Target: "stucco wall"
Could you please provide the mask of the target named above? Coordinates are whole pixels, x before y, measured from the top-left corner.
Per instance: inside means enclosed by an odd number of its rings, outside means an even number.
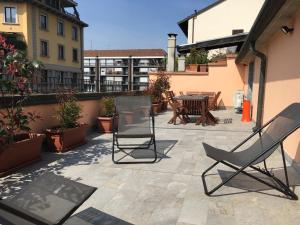
[[[264,0],[226,0],[218,5],[206,11],[199,15],[195,19],[194,42],[197,42],[232,35],[232,29],[244,29],[244,32],[248,32],[251,28],[255,19],[259,12],[263,4]],[[193,19],[190,19],[188,29],[188,44],[192,44],[192,27]]]
[[[215,92],[222,91],[219,101],[220,106],[233,107],[233,98],[235,91],[239,90],[243,90],[244,86],[244,66],[237,66],[235,63],[235,57],[227,57],[227,65],[219,66],[221,65],[209,66],[209,73],[199,73],[183,72],[167,73],[170,77],[171,89],[178,95],[180,91],[185,93],[189,91],[211,91]],[[150,75],[150,79],[153,80],[156,78],[156,74],[152,73]]]
[[[30,106],[23,108],[26,110],[24,111],[40,113],[39,114],[42,118],[42,119],[32,123],[30,125],[33,131],[37,132],[41,132],[45,131],[45,129],[54,127],[59,125],[57,118],[55,117],[57,108],[57,104],[46,104],[44,105]],[[82,107],[82,117],[80,120],[81,123],[88,123],[91,128],[94,124],[95,126],[96,118],[99,114],[100,108],[101,107],[100,100],[91,100],[89,101],[81,101],[79,102]]]
[[[300,69],[299,58],[300,46],[299,42],[300,38],[300,13],[298,13],[292,21],[291,19],[291,26],[295,29],[293,33],[289,35],[285,35],[280,31],[269,41],[266,54],[268,59],[267,68],[266,82],[265,99],[263,115],[263,121],[266,122],[288,105],[294,102],[300,102],[300,96],[299,92],[300,82]],[[300,130],[287,139],[284,144],[285,149],[291,158],[295,159],[300,164]],[[256,116],[258,89],[259,69],[260,63],[256,63],[255,82],[255,87],[253,99],[254,117]]]

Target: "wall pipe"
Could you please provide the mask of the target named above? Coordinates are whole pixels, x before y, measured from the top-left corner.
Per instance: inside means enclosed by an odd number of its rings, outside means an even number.
[[[267,56],[263,53],[256,50],[255,46],[255,42],[251,42],[250,46],[250,50],[254,53],[254,55],[260,58],[261,60],[260,72],[259,83],[258,100],[257,113],[256,124],[254,128],[253,129],[254,132],[262,127],[262,119],[264,106],[265,92],[265,86],[266,74]]]

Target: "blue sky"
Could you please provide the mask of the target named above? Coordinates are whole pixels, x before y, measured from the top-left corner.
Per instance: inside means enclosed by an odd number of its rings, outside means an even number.
[[[79,4],[78,8],[82,20],[89,24],[89,27],[85,29],[85,49],[99,49],[117,49],[140,48],[167,48],[167,33],[175,33],[179,34],[178,39],[178,44],[183,44],[187,42],[185,36],[177,24],[178,21],[192,14],[195,9],[198,10],[214,2],[216,0],[76,0]]]

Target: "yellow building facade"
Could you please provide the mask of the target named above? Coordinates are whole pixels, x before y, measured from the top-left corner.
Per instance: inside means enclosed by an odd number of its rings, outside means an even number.
[[[81,21],[76,7],[77,3],[72,0],[30,0],[16,1],[0,0],[0,32],[4,34],[15,34],[21,37],[26,43],[26,53],[28,58],[32,60],[38,60],[43,62],[45,69],[43,72],[45,82],[50,79],[56,82],[68,82],[65,80],[82,78],[83,70],[83,29],[88,25]]]

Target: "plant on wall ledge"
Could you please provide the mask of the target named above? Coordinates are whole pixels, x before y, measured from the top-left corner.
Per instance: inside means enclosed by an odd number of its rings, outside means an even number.
[[[32,92],[30,86],[35,73],[42,67],[41,63],[27,60],[24,53],[18,50],[17,51],[13,45],[7,43],[6,39],[0,35],[0,119],[0,176],[3,176],[15,170],[40,159],[41,147],[45,135],[32,133],[29,124],[33,121],[40,118],[39,115],[33,112],[25,112],[23,108],[24,104],[29,98]]]
[[[186,58],[186,70],[195,71],[207,72],[207,65],[205,65],[209,62],[208,57],[208,52],[202,49],[198,50],[196,48],[192,48],[189,55]],[[206,64],[202,67],[200,66],[204,64]]]

